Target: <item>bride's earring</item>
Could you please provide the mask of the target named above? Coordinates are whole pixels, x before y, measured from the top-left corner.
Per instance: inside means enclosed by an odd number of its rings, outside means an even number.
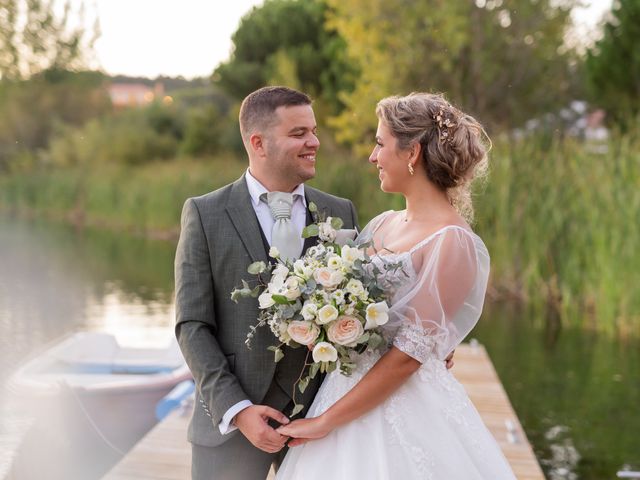
[[[410,163],[408,163],[408,169],[411,176],[413,176],[415,172],[414,169],[413,165]]]

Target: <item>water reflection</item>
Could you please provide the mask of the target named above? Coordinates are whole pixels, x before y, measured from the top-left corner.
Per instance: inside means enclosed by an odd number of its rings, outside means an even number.
[[[596,335],[578,328],[566,328],[558,331],[549,343],[548,330],[540,326],[532,312],[494,305],[487,309],[473,335],[485,345],[526,432],[548,477],[556,479],[592,479],[615,478],[616,471],[624,464],[640,464],[640,451],[637,440],[640,427],[640,347],[638,339],[622,341],[603,335]]]
[[[14,450],[33,419],[21,404],[6,390],[6,381],[13,370],[27,358],[61,336],[78,330],[91,329],[107,331],[116,335],[118,341],[126,345],[150,346],[168,342],[172,335],[173,316],[172,297],[172,278],[174,246],[170,243],[144,240],[114,233],[87,230],[80,234],[71,229],[56,225],[0,219],[0,479],[7,473]]]

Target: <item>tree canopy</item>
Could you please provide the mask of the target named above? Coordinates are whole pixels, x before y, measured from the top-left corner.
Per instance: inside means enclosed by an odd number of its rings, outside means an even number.
[[[520,125],[533,116],[558,109],[567,103],[575,86],[571,81],[572,53],[563,47],[565,30],[569,25],[572,2],[512,0],[507,3],[500,0],[468,2],[448,2],[444,0],[427,0],[408,6],[403,0],[327,0],[329,5],[328,26],[336,30],[346,42],[349,58],[359,69],[361,73],[352,92],[343,92],[341,97],[347,108],[331,122],[343,140],[353,144],[369,137],[375,125],[374,109],[376,101],[385,96],[420,91],[441,92],[489,127],[506,130]]]
[[[300,88],[311,95],[324,99],[326,104],[335,109],[339,107],[338,92],[352,88],[353,68],[346,61],[344,40],[333,31],[325,28],[325,17],[328,7],[323,0],[267,0],[262,6],[253,8],[242,20],[232,38],[234,49],[229,61],[221,64],[215,71],[213,77],[215,83],[240,100],[251,92],[265,85],[278,83]]]
[[[611,118],[624,125],[632,118],[638,115],[640,111],[640,48],[640,2],[636,0],[618,0],[613,7],[610,20],[606,22],[602,37],[588,53],[585,66],[589,89],[594,103],[604,108]]]
[[[84,6],[81,4],[77,11],[73,9],[69,0],[63,4],[61,15],[56,15],[56,0],[0,0],[0,79],[22,79],[47,70],[76,70],[85,69],[93,51],[93,46],[99,34],[97,21],[92,32],[88,32],[84,25]]]

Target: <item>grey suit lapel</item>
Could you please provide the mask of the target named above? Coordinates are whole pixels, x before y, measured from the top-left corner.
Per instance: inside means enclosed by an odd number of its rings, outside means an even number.
[[[226,210],[237,232],[240,239],[253,261],[267,261],[267,257],[262,240],[260,226],[251,202],[251,196],[250,196],[244,175],[240,179],[233,183],[231,192],[227,203]]]

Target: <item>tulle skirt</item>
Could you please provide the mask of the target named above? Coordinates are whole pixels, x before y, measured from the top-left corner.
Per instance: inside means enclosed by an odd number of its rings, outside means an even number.
[[[433,359],[426,362],[407,382],[382,404],[361,417],[331,432],[327,437],[290,449],[276,476],[277,480],[349,479],[364,478],[369,480],[424,479],[434,480],[515,479],[514,474],[495,440],[485,426],[462,386],[445,367],[442,361]],[[326,377],[307,415],[308,419],[320,415],[354,386],[379,358],[379,354],[372,353],[361,356],[356,369],[349,378],[335,371]]]

